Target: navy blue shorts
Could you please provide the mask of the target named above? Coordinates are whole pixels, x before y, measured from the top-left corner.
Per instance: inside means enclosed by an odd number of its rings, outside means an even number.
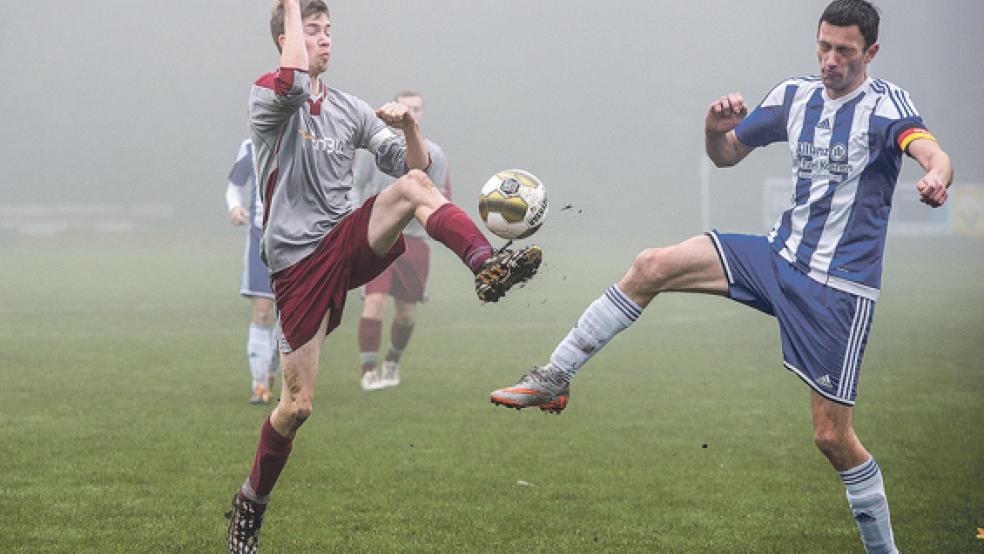
[[[246,240],[243,262],[243,269],[240,288],[240,294],[247,297],[260,297],[274,299],[274,294],[271,288],[271,280],[269,270],[260,258],[261,247],[260,245],[262,230],[254,225],[249,225]]]
[[[708,233],[718,251],[729,285],[729,298],[775,317],[779,323],[784,366],[796,374],[820,395],[839,403],[852,406],[855,402],[862,358],[871,327],[874,305],[872,300],[829,287],[810,278],[777,254],[764,236],[719,233],[714,231]]]

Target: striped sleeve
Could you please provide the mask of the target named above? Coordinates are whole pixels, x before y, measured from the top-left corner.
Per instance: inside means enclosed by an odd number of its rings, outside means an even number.
[[[937,141],[935,137],[926,127],[908,92],[890,82],[878,79],[872,83],[872,90],[888,99],[881,102],[876,110],[876,114],[891,121],[889,128],[889,139],[900,152],[908,154],[908,147],[916,140],[923,139]]]
[[[736,136],[740,142],[748,146],[759,147],[773,143],[787,141],[787,120],[789,112],[789,106],[798,86],[791,80],[787,80],[774,87],[756,108],[738,124],[735,130]]]

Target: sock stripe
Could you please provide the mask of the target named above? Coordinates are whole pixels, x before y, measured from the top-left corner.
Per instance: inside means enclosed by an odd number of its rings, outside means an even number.
[[[614,285],[605,291],[605,295],[624,315],[634,322],[641,314],[641,310],[632,300],[627,297]]]
[[[854,485],[865,481],[873,477],[879,473],[879,467],[872,457],[869,461],[856,468],[839,473],[845,485]]]

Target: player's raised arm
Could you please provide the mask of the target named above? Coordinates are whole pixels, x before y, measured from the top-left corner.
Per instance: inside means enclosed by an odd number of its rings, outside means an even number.
[[[705,118],[705,148],[708,155],[717,167],[729,167],[735,165],[751,152],[753,148],[742,143],[737,137],[734,130],[746,115],[748,111],[742,96],[738,93],[732,93],[720,98],[711,104]]]
[[[386,124],[403,131],[407,146],[406,161],[407,170],[415,169],[426,170],[430,163],[430,158],[420,124],[409,107],[399,102],[388,102],[376,111],[376,115]]]
[[[305,45],[303,23],[300,5],[300,0],[284,0],[284,36],[281,55],[281,67],[299,69],[307,71],[309,66],[307,49]]]
[[[949,196],[947,190],[953,180],[953,171],[949,156],[943,151],[935,140],[925,139],[916,139],[908,147],[908,152],[922,167],[927,172],[917,184],[917,190],[923,203],[935,208],[943,205]]]

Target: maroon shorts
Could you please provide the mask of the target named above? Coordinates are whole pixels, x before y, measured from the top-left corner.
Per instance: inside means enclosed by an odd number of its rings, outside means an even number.
[[[423,301],[429,266],[429,257],[430,249],[425,239],[414,237],[405,237],[405,252],[378,276],[368,283],[365,290],[366,294],[388,294],[399,300],[410,303]]]
[[[405,244],[402,235],[386,255],[380,257],[371,250],[367,239],[368,224],[376,196],[372,196],[360,207],[344,218],[325,236],[312,254],[293,265],[272,275],[271,279],[278,309],[286,348],[282,347],[282,351],[289,352],[304,345],[314,337],[323,320],[328,316],[327,334],[340,324],[348,290],[360,287],[378,275],[404,252]]]

